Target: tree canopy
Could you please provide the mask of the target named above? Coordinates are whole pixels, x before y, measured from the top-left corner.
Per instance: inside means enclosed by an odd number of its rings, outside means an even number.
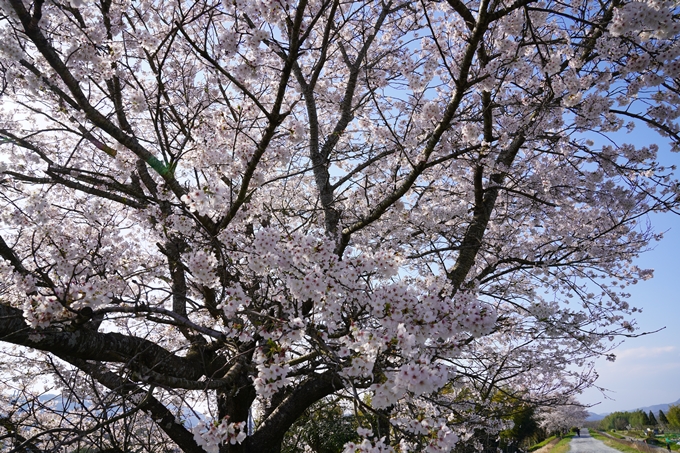
[[[648,416],[649,424],[652,426],[657,426],[658,424],[658,422],[653,412],[653,411],[650,410],[648,414]]]
[[[651,411],[647,413],[641,410],[637,410],[630,412],[615,412],[608,415],[602,420],[599,423],[600,428],[605,430],[616,429],[622,430],[631,428],[636,429],[640,429],[651,426],[656,426],[657,424],[656,419]],[[661,410],[659,414],[663,414]]]
[[[635,334],[634,308],[627,301],[627,286],[653,275],[633,262],[657,238],[647,215],[678,209],[678,182],[658,154],[678,150],[680,50],[677,4],[665,1],[439,0],[404,1],[276,0],[1,0],[0,5],[0,340],[4,346],[0,363],[0,444],[10,451],[279,452],[286,433],[330,397],[343,414],[366,414],[344,451],[451,451],[459,441],[475,446],[475,432],[500,433],[509,412],[501,401],[522,401],[529,407],[560,406],[595,380],[590,359],[610,352],[618,337]],[[640,146],[633,137],[639,131],[658,137]]]
[[[664,426],[666,426],[670,423],[669,422],[665,414],[662,410],[659,410],[659,423]]]
[[[667,422],[669,427],[676,429],[680,429],[680,405],[671,405],[668,410],[666,414]]]
[[[551,407],[544,409],[543,413],[539,414],[540,423],[540,427],[544,429],[547,434],[556,433],[563,433],[575,427],[578,428],[585,422],[588,417],[588,412],[574,400],[569,403],[561,406]]]

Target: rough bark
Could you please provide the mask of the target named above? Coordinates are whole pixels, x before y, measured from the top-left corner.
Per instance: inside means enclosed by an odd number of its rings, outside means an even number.
[[[33,329],[26,325],[22,311],[18,309],[0,304],[0,340],[10,343],[83,360],[124,363],[131,369],[142,373],[147,370],[174,377],[192,380],[198,380],[204,373],[200,363],[175,355],[153,342],[137,337],[114,332],[102,333],[86,329],[79,329],[72,332],[55,327],[44,329]]]

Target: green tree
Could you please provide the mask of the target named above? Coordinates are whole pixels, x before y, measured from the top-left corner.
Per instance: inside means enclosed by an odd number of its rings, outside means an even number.
[[[644,427],[649,425],[649,419],[646,413],[640,410],[638,410],[631,413],[628,420],[630,425],[635,428],[640,429]]]
[[[652,426],[657,426],[658,424],[658,422],[655,416],[651,410],[650,409],[648,416],[649,420],[649,424]]]
[[[356,417],[346,414],[346,410],[337,401],[325,400],[314,405],[302,416],[297,421],[285,436],[280,453],[292,453],[298,451],[311,451],[315,453],[340,453],[345,443],[359,440],[356,430],[358,426]]]
[[[668,410],[667,414],[668,426],[676,429],[680,429],[680,405],[672,405]]]
[[[651,425],[651,421],[646,413],[642,411],[640,411],[639,410],[642,423],[641,426],[649,426]]]
[[[516,451],[526,444],[534,440],[541,430],[535,417],[535,408],[530,406],[519,406],[512,416],[512,420],[514,425],[511,429],[501,432],[502,444],[504,444],[503,451]]]
[[[284,438],[281,453],[292,453],[302,451],[311,451],[315,453],[341,453],[345,443],[360,440],[356,430],[359,425],[356,416],[346,414],[346,409],[336,400],[323,400],[313,406],[302,416],[298,420],[288,432]]]
[[[477,426],[468,432],[472,434],[458,443],[453,451],[457,453],[475,453],[479,451],[496,451],[500,449],[506,453],[519,451],[546,438],[546,431],[539,424],[541,417],[540,410],[545,408],[531,404],[527,400],[526,395],[518,394],[511,395],[506,391],[499,391],[489,397],[488,403],[471,408],[467,411],[454,411],[449,415],[449,419],[453,424],[462,425],[477,413],[484,410],[483,415],[476,420]],[[484,421],[493,419],[512,421],[512,428],[504,430],[500,434]],[[455,401],[469,401],[473,396],[473,389],[464,389],[452,396]],[[413,451],[425,451],[426,446],[422,444],[422,448],[414,448]]]
[[[615,419],[614,429],[620,430],[625,429],[629,426],[628,419],[623,417],[619,417]]]
[[[609,430],[614,429],[619,430],[626,429],[629,424],[632,424],[630,420],[631,413],[627,412],[614,412],[605,417],[600,423],[600,428],[604,430]]]
[[[659,410],[659,423],[664,426],[667,426],[669,422],[666,416],[662,410]]]

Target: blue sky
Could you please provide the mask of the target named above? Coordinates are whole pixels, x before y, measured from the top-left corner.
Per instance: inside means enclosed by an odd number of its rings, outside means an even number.
[[[590,410],[596,413],[606,413],[619,410],[626,410],[658,404],[674,402],[680,398],[680,293],[678,289],[680,275],[680,215],[664,214],[650,218],[656,230],[668,231],[661,242],[657,243],[655,249],[642,255],[638,262],[640,267],[656,269],[654,278],[640,283],[631,288],[631,305],[644,309],[636,317],[641,331],[652,331],[665,327],[663,331],[637,338],[628,339],[614,351],[618,359],[613,363],[602,360],[597,360],[597,370],[600,377],[597,384],[611,390],[606,398],[596,389],[587,390],[579,399],[584,404],[599,404]]]
[[[606,397],[594,388],[584,392],[579,399],[584,404],[598,404],[589,410],[596,413],[604,413],[678,401],[680,395],[680,216],[670,213],[651,216],[650,221],[656,231],[666,231],[664,240],[652,245],[654,249],[643,254],[636,263],[640,268],[654,268],[654,278],[630,287],[630,305],[644,310],[635,317],[641,332],[665,329],[657,333],[627,340],[614,351],[618,358],[613,364],[603,359],[595,363],[600,378],[596,384],[611,390]],[[656,142],[661,146],[664,140],[654,133],[643,128],[637,128],[623,141],[639,144]],[[680,165],[680,155],[661,150],[659,160],[663,163]]]

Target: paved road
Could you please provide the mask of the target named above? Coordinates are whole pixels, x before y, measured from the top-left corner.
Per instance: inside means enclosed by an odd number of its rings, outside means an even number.
[[[622,453],[615,449],[607,446],[602,442],[593,438],[589,433],[587,429],[581,429],[581,437],[573,437],[570,443],[570,453]]]

